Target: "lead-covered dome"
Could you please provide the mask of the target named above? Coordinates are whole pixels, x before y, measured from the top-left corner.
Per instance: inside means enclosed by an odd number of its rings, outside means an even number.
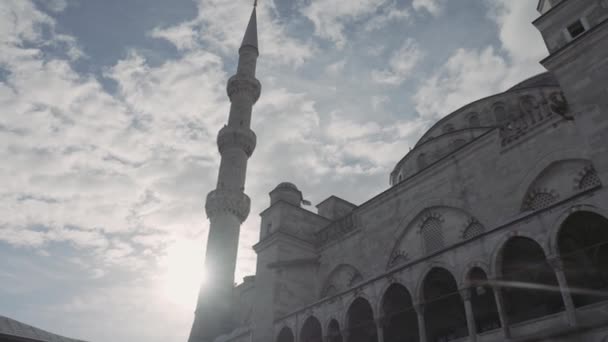
[[[408,178],[421,170],[442,159],[496,128],[505,127],[515,120],[523,115],[527,115],[533,120],[536,112],[542,110],[553,110],[553,107],[558,107],[563,99],[557,80],[551,73],[546,72],[530,78],[501,93],[484,98],[468,104],[446,116],[434,124],[419,140],[414,147],[399,162],[395,167],[390,176],[390,184],[394,185]]]

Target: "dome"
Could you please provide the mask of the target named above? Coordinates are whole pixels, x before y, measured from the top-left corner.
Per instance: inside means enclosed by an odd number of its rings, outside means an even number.
[[[290,182],[283,182],[278,185],[277,186],[275,189],[292,189],[298,191],[300,191],[299,190],[296,185]]]
[[[411,150],[397,163],[390,176],[390,184],[394,185],[404,180],[430,165],[498,127],[505,126],[516,117],[523,115],[528,111],[539,108],[557,93],[562,93],[559,84],[553,74],[544,72],[521,82],[504,92],[489,96],[470,103],[451,113],[439,120],[426,131]]]
[[[521,89],[530,88],[544,87],[549,86],[560,86],[557,80],[553,74],[549,72],[545,72],[529,78],[523,81],[508,89],[507,92],[521,90]]]
[[[286,202],[296,206],[300,206],[302,199],[302,195],[301,191],[297,188],[295,184],[288,182],[283,182],[278,185],[270,193],[271,201],[271,205],[272,205],[280,201]]]

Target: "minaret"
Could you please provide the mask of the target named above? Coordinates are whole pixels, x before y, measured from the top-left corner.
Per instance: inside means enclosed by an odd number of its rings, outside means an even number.
[[[256,143],[256,136],[250,128],[252,108],[260,96],[261,84],[255,77],[256,63],[259,54],[258,47],[256,12],[255,4],[240,48],[237,73],[228,80],[227,91],[231,104],[228,122],[219,132],[217,140],[218,148],[221,155],[221,161],[216,189],[208,194],[205,207],[210,223],[205,262],[206,280],[200,291],[189,342],[210,342],[216,337],[234,328],[232,318],[233,291],[238,242],[241,223],[247,218],[250,208],[250,199],[244,192],[247,162],[254,150]]]

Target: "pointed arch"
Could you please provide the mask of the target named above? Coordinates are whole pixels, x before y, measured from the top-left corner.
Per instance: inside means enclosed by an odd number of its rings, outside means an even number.
[[[293,342],[295,341],[293,332],[292,331],[289,327],[285,326],[280,331],[278,335],[277,334],[276,342]]]
[[[554,271],[547,261],[545,253],[540,244],[531,238],[516,236],[511,238],[502,246],[500,254],[501,285],[509,323],[517,323],[541,317],[562,311],[564,307],[560,291]]]
[[[469,289],[471,292],[471,304],[473,308],[474,317],[478,334],[479,333],[497,329],[501,327],[500,319],[498,313],[498,309],[496,305],[494,290],[490,284],[486,272],[480,267],[476,266],[469,270],[467,276],[467,282]]]
[[[561,224],[558,235],[557,246],[562,262],[564,272],[569,287],[574,289],[571,294],[574,305],[579,307],[602,301],[608,300],[608,251],[608,219],[602,215],[589,211],[578,211],[573,213]]]
[[[348,308],[346,321],[348,332],[348,338],[347,342],[378,342],[377,332],[376,328],[374,315],[372,307],[366,299],[362,297],[357,297]]]
[[[359,270],[350,264],[340,264],[331,271],[323,283],[322,289],[320,294],[320,298],[328,297],[342,292],[363,281],[363,276]]]
[[[431,254],[456,243],[462,241],[464,231],[475,223],[474,231],[468,233],[477,234],[484,231],[483,224],[475,217],[460,207],[454,205],[455,201],[443,201],[447,205],[431,205],[420,209],[413,215],[406,216],[402,222],[404,223],[403,227],[397,236],[396,242],[392,249],[387,262],[387,270],[420,256]]]
[[[435,267],[428,272],[425,277],[423,283],[423,297],[425,305],[424,315],[425,319],[427,337],[429,341],[448,340],[456,339],[464,337],[468,335],[468,331],[464,303],[459,291],[455,278],[449,271],[443,268]]]
[[[300,337],[299,342],[323,342],[323,336],[322,327],[320,322],[315,316],[309,316],[305,321],[300,331]]]
[[[327,327],[327,338],[328,342],[343,342],[343,339],[341,331],[339,322],[335,319],[331,319]]]
[[[414,306],[412,298],[406,287],[398,283],[392,283],[383,294],[381,302],[381,315],[383,319],[384,342],[417,342],[419,338],[417,315]]]

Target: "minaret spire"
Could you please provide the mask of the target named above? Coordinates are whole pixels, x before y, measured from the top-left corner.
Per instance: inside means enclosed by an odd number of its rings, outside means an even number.
[[[257,4],[257,0],[255,0],[253,9],[251,15],[241,46],[241,48],[245,46],[250,46],[258,48],[257,25],[257,16],[256,12]]]
[[[227,92],[231,105],[227,124],[218,132],[217,143],[221,158],[216,189],[208,194],[205,207],[210,223],[205,262],[207,283],[201,287],[189,342],[212,342],[216,337],[234,329],[233,287],[240,227],[250,212],[250,199],[244,192],[248,158],[252,155],[256,145],[256,134],[250,129],[252,108],[259,98],[261,91],[261,84],[255,77],[257,58],[259,54],[258,47],[256,11],[257,4],[256,0],[239,52],[239,60],[236,74],[228,80]]]

